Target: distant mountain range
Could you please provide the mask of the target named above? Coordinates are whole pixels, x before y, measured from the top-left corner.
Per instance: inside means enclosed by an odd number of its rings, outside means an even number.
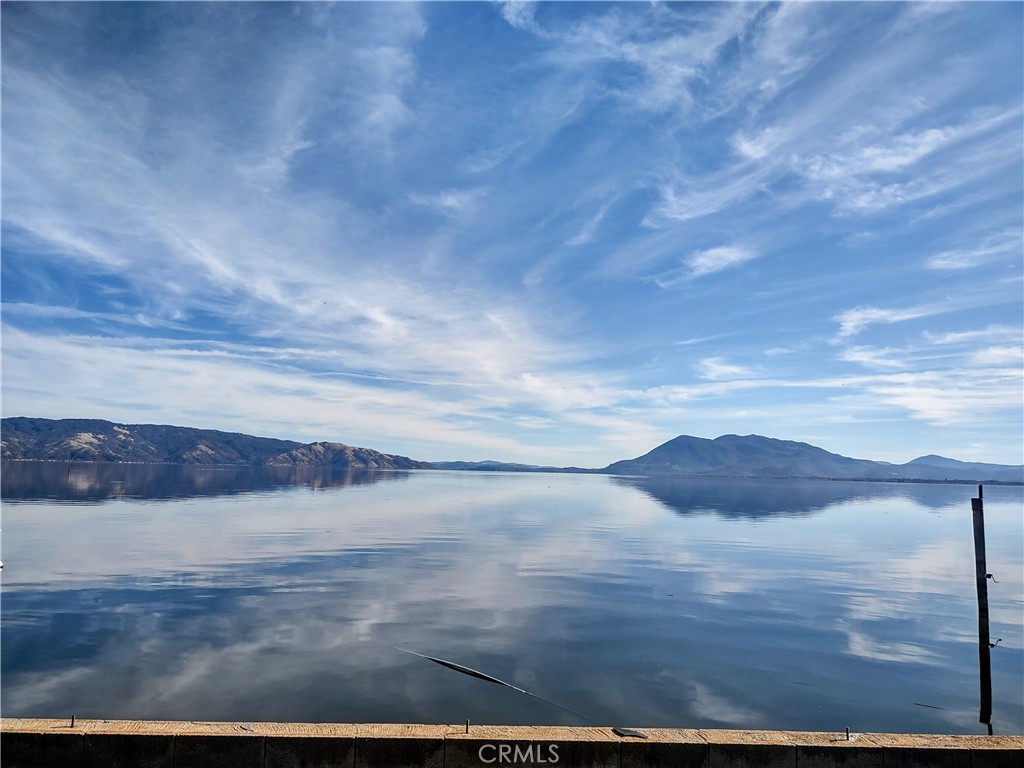
[[[338,443],[318,442],[308,444],[242,434],[164,425],[124,425],[102,420],[82,419],[53,420],[37,418],[3,418],[0,427],[0,458],[7,460],[87,461],[219,465],[309,466],[360,469],[430,469],[429,463]]]
[[[562,468],[490,461],[424,462],[340,443],[316,442],[308,444],[241,434],[163,425],[124,425],[101,420],[72,419],[56,420],[18,417],[3,419],[0,428],[0,456],[5,460],[86,461],[183,464],[332,467],[351,469],[441,469],[487,471],[580,472],[636,476],[685,476],[761,478],[808,478],[907,481],[1024,483],[1024,466],[963,462],[931,454],[900,465],[845,457],[805,443],[757,436],[724,435],[713,440],[681,435],[636,458],[616,462],[600,469]]]
[[[628,475],[692,475],[750,477],[956,481],[1023,483],[1024,479],[1024,466],[970,463],[933,455],[924,456],[901,465],[845,457],[805,443],[775,439],[754,435],[726,435],[713,439],[679,436],[637,458],[613,463],[601,472]]]
[[[432,468],[446,470],[518,472],[578,473],[589,473],[602,472],[603,470],[588,469],[576,467],[556,467],[552,466],[502,462],[490,460],[483,461],[460,461],[432,462]]]

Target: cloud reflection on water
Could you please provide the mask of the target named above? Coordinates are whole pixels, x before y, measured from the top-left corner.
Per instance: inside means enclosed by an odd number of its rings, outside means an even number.
[[[859,730],[972,731],[971,721],[949,722],[948,711],[969,710],[976,694],[972,561],[956,516],[939,514],[971,488],[928,489],[926,505],[900,487],[879,486],[855,496],[822,482],[800,492],[809,507],[801,516],[689,514],[684,518],[630,484],[600,477],[413,473],[397,482],[339,485],[319,494],[302,485],[265,492],[150,502],[127,497],[97,505],[7,502],[3,596],[3,697],[7,715],[64,715],[70,706],[79,716],[277,720],[573,722],[571,716],[506,690],[473,681],[392,650],[393,644],[448,658],[501,677],[605,723],[832,728],[840,720]],[[1004,731],[1020,728],[1021,622],[1006,618],[1020,602],[1020,581],[1008,576],[1006,590],[993,598],[994,636],[1005,636],[996,711]],[[1020,562],[1019,489],[997,489],[990,504],[991,562]],[[947,708],[941,711],[912,706],[923,699]],[[777,490],[762,482],[763,499]]]

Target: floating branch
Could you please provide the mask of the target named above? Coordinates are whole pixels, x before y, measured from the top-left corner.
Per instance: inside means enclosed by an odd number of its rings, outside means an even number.
[[[587,716],[507,682],[482,672],[454,662],[423,654],[408,649],[392,646],[394,649],[417,656],[466,675],[488,682],[509,688],[558,708],[592,723],[596,722]]]

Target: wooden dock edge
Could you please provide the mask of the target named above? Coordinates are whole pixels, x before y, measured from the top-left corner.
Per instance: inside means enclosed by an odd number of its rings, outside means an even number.
[[[842,766],[852,768],[920,768],[924,766],[978,768],[1021,768],[1024,764],[1024,736],[949,735],[689,729],[639,729],[647,738],[618,735],[609,727],[518,726],[452,725],[338,724],[235,722],[74,720],[3,718],[0,722],[0,764],[5,768],[270,768],[461,768],[465,766],[598,766],[610,768],[678,766],[701,768],[801,768]]]

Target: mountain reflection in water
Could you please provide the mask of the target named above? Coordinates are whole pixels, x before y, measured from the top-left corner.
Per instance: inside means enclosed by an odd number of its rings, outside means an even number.
[[[122,497],[152,500],[252,493],[299,486],[315,490],[370,484],[386,480],[406,479],[409,471],[379,471],[307,466],[214,466],[62,462],[4,461],[0,478],[0,498],[12,500],[45,500],[100,501]]]
[[[921,506],[938,509],[949,505],[950,487],[942,484],[893,483],[811,480],[775,480],[713,477],[707,478],[659,476],[643,477],[614,476],[615,483],[639,489],[682,515],[713,513],[726,518],[758,518],[778,516],[808,516],[838,504],[896,497],[901,497]],[[963,494],[968,496],[975,486],[964,486]]]

